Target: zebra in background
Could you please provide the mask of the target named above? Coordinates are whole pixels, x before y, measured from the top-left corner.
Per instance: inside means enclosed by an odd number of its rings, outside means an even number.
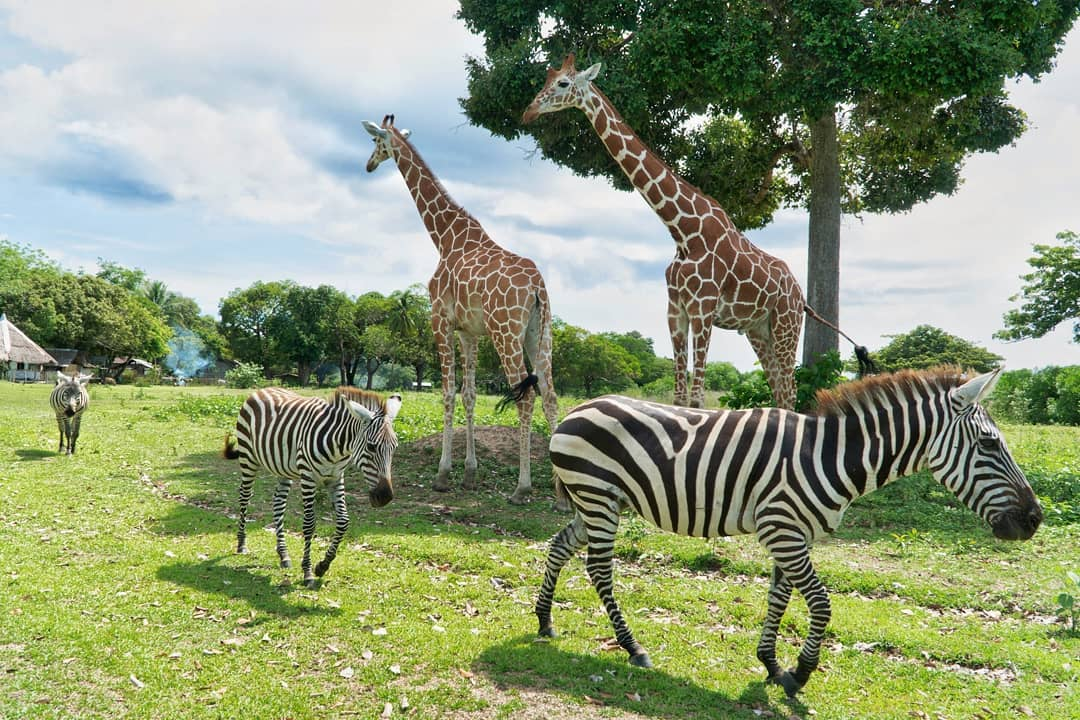
[[[303,514],[304,555],[301,565],[305,582],[310,588],[327,571],[348,528],[349,518],[344,496],[344,470],[351,462],[360,469],[369,486],[369,499],[372,507],[381,507],[394,499],[390,464],[398,441],[392,424],[403,402],[399,394],[384,400],[377,394],[349,387],[338,387],[328,402],[320,398],[301,396],[280,388],[261,389],[250,395],[241,408],[236,426],[236,441],[227,435],[223,454],[226,459],[240,459],[241,469],[237,539],[237,553],[246,553],[246,518],[255,473],[261,468],[280,478],[273,500],[274,525],[281,568],[291,567],[284,536],[284,516],[288,494],[293,480],[300,480]],[[334,514],[335,530],[324,559],[311,571],[310,548],[315,526],[314,504],[316,484],[327,483]]]
[[[618,396],[603,396],[572,409],[550,440],[551,460],[576,509],[574,520],[551,540],[544,579],[535,607],[541,636],[555,637],[550,613],[560,569],[577,550],[587,545],[586,570],[606,609],[620,645],[630,654],[630,664],[650,668],[651,662],[623,619],[612,592],[612,552],[621,509],[628,507],[662,529],[689,536],[712,537],[754,533],[774,560],[767,612],[757,652],[771,682],[780,684],[790,697],[800,690],[818,664],[822,636],[831,615],[828,593],[811,566],[809,550],[814,541],[836,530],[849,503],[897,478],[925,469],[989,524],[996,538],[1029,539],[1042,521],[1042,511],[1027,480],[1011,456],[998,429],[980,403],[996,384],[998,370],[966,380],[957,368],[942,368],[869,377],[819,394],[816,415],[777,409],[714,411],[674,407]],[[810,627],[795,668],[784,672],[776,660],[776,634],[794,587],[803,595],[810,613]]]
[[[58,453],[66,449],[66,454],[71,455],[75,454],[77,440],[80,432],[81,418],[89,403],[89,396],[86,386],[92,376],[79,374],[66,375],[58,371],[56,383],[50,394],[49,402],[55,414],[59,430],[59,440]]]

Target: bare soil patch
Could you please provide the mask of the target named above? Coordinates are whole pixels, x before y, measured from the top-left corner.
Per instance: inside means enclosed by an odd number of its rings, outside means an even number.
[[[516,465],[518,457],[518,428],[505,426],[474,426],[474,441],[478,455],[485,454],[506,465]],[[531,435],[530,454],[531,462],[539,462],[546,459],[548,455],[547,438],[533,431]],[[442,433],[429,435],[408,444],[414,451],[428,451],[441,452]],[[454,458],[464,458],[465,436],[466,430],[462,427],[454,427],[452,437]]]

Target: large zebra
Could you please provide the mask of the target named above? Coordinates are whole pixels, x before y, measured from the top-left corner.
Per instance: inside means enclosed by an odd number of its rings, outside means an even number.
[[[58,452],[64,451],[66,442],[66,454],[75,454],[77,440],[80,432],[81,418],[89,403],[89,396],[86,386],[92,376],[79,374],[66,375],[58,371],[56,382],[49,399],[50,405],[55,414],[59,430],[59,441]]]
[[[817,666],[822,636],[831,614],[828,595],[808,559],[811,544],[837,528],[849,503],[895,479],[925,468],[968,507],[987,521],[998,539],[1028,539],[1042,521],[1042,509],[981,402],[997,381],[997,370],[966,380],[955,367],[871,377],[819,394],[817,414],[802,414],[780,409],[715,411],[681,408],[616,396],[601,397],[572,409],[550,440],[551,459],[576,510],[574,520],[551,540],[545,577],[535,606],[541,636],[555,636],[550,611],[560,569],[579,548],[588,545],[586,568],[632,665],[652,666],[624,620],[612,593],[612,552],[620,511],[628,506],[658,527],[684,535],[710,537],[754,533],[774,561],[767,613],[757,651],[770,679],[793,697]],[[794,586],[802,593],[810,612],[810,627],[795,668],[784,672],[776,661],[776,634]]]
[[[401,396],[395,394],[384,400],[377,394],[349,387],[338,387],[328,402],[320,398],[301,396],[280,388],[261,389],[249,396],[241,408],[236,425],[237,442],[227,436],[223,455],[229,459],[239,458],[241,462],[237,540],[237,553],[246,553],[246,518],[255,473],[261,468],[280,478],[273,500],[273,512],[279,558],[282,568],[291,567],[284,536],[284,516],[287,498],[293,479],[300,481],[304,517],[303,522],[304,548],[302,567],[305,583],[310,586],[327,571],[348,528],[349,518],[344,496],[344,471],[350,461],[360,469],[369,486],[369,499],[372,507],[381,507],[393,499],[391,471],[392,459],[398,441],[392,424],[402,404]],[[310,549],[315,527],[314,497],[318,482],[327,483],[335,517],[335,531],[324,558],[311,572]]]

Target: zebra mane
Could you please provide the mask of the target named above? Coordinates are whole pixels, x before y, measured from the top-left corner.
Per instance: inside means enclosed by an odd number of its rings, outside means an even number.
[[[342,399],[352,400],[361,404],[373,412],[386,412],[385,401],[379,394],[369,391],[350,386],[339,386],[333,392],[331,402],[335,404]]]
[[[926,387],[948,391],[960,385],[971,376],[957,366],[946,365],[924,370],[907,369],[892,373],[874,375],[839,385],[830,389],[819,390],[816,395],[816,409],[811,413],[820,416],[839,416],[849,414],[858,410],[895,402],[890,398],[916,397]]]

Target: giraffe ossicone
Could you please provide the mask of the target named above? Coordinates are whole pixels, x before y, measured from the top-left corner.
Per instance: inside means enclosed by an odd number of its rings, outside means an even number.
[[[415,202],[419,214],[439,254],[439,261],[428,286],[432,309],[432,329],[440,360],[444,414],[441,458],[434,485],[436,490],[449,490],[454,409],[456,389],[454,340],[456,335],[462,354],[463,379],[461,393],[466,415],[464,485],[469,488],[475,483],[478,464],[474,444],[475,373],[479,338],[490,336],[510,385],[518,390],[514,402],[518,411],[519,482],[509,501],[523,504],[531,493],[530,438],[535,395],[541,395],[543,411],[552,432],[559,422],[552,372],[551,306],[543,279],[534,262],[496,245],[476,219],[455,202],[408,139],[408,132],[394,127],[394,116],[386,115],[381,124],[365,121],[363,125],[376,143],[365,169],[372,173],[385,160],[394,160]],[[560,483],[556,478],[556,507],[565,511],[570,506]]]

